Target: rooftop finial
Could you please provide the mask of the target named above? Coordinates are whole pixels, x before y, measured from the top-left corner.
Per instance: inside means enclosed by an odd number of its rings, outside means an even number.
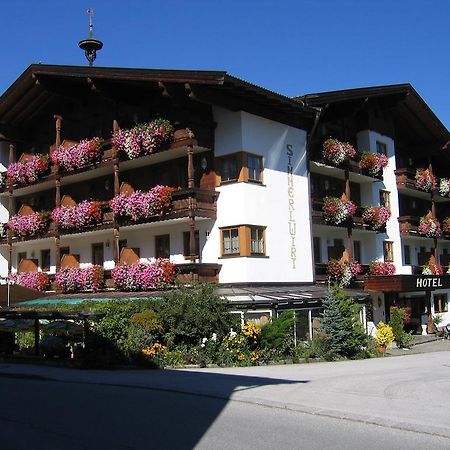
[[[87,39],[80,41],[78,45],[81,49],[85,51],[85,56],[89,63],[89,66],[92,66],[94,61],[96,58],[96,52],[103,47],[103,43],[99,40],[95,39],[93,32],[93,20],[92,20],[94,13],[94,9],[90,8],[86,11],[89,16],[89,33]]]

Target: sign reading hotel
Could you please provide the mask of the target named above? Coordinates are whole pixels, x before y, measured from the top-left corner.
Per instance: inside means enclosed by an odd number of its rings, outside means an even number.
[[[365,291],[392,292],[430,291],[438,289],[450,289],[450,276],[446,275],[435,276],[425,275],[392,275],[390,276],[370,276],[365,279],[364,284]]]
[[[295,207],[295,202],[294,195],[295,193],[294,188],[293,169],[292,158],[294,154],[293,147],[290,143],[286,145],[287,163],[287,182],[288,204],[288,209],[289,217],[288,224],[290,240],[290,257],[292,265],[292,269],[296,269],[296,246],[295,242],[296,234]]]

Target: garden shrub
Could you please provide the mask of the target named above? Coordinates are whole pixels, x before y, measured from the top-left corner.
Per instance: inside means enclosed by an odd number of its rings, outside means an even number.
[[[390,308],[390,315],[389,324],[391,327],[396,341],[397,347],[402,348],[408,347],[411,343],[413,338],[411,333],[407,333],[404,328],[404,324],[409,321],[409,314],[406,308],[403,308],[394,306]]]
[[[292,311],[282,312],[281,315],[273,319],[261,328],[261,333],[260,344],[262,348],[269,349],[275,349],[277,354],[284,356],[287,355],[289,356],[293,354],[294,348],[293,332],[294,322],[294,315]]]

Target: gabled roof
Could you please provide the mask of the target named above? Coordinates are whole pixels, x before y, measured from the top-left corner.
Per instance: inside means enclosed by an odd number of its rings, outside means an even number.
[[[404,122],[414,123],[423,128],[443,145],[450,140],[450,133],[448,130],[410,83],[399,84],[358,88],[316,93],[312,93],[295,97],[295,99],[309,106],[320,107],[327,105],[333,105],[359,101],[364,101],[368,99],[384,99],[397,107],[397,116],[402,118]]]
[[[0,124],[18,126],[34,117],[56,95],[64,95],[79,92],[98,91],[112,99],[125,88],[137,90],[141,89],[152,90],[170,97],[170,89],[176,85],[179,93],[181,88],[187,98],[212,104],[219,104],[234,110],[246,110],[267,117],[273,116],[274,120],[280,119],[292,122],[301,118],[312,118],[315,110],[304,106],[302,102],[252,84],[234,77],[223,71],[173,70],[126,68],[70,66],[31,64],[0,97]]]

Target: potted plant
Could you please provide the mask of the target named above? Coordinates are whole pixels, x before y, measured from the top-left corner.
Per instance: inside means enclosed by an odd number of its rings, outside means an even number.
[[[50,287],[50,283],[48,275],[46,273],[38,271],[34,271],[32,272],[25,272],[10,274],[10,280],[19,285],[32,289],[41,291],[45,291]]]
[[[363,152],[361,158],[359,165],[361,166],[359,167],[366,170],[372,175],[377,175],[387,166],[389,161],[386,155],[372,152]]]
[[[372,206],[364,209],[362,216],[363,222],[367,225],[373,230],[378,230],[384,227],[391,215],[390,209],[384,206]]]
[[[439,181],[439,194],[444,197],[449,196],[450,190],[450,179],[448,178],[441,178]]]
[[[114,132],[112,138],[112,143],[120,151],[125,153],[129,159],[132,159],[157,152],[163,146],[170,143],[173,138],[173,134],[174,130],[169,121],[162,119],[157,119],[151,122],[138,125],[130,129],[121,129]]]
[[[61,291],[65,293],[85,291],[91,291],[95,292],[101,290],[104,285],[104,272],[103,267],[96,265],[91,265],[89,266],[80,268],[74,267],[69,267],[61,269],[55,276],[55,284]]]
[[[433,175],[429,169],[417,169],[415,179],[416,188],[422,190],[426,192],[430,192],[436,189],[437,182],[437,178]]]
[[[389,262],[376,261],[372,261],[369,266],[369,275],[372,276],[383,276],[394,275],[396,271],[395,265]]]
[[[342,142],[336,139],[328,138],[323,144],[322,151],[322,155],[325,161],[330,163],[335,166],[339,165],[343,162],[352,158],[355,156],[356,152],[351,144]]]
[[[376,335],[375,340],[379,350],[385,357],[386,350],[389,345],[394,341],[394,334],[391,326],[388,325],[383,322],[379,322],[377,326]]]
[[[98,202],[86,200],[74,206],[61,206],[54,209],[51,214],[51,218],[58,226],[60,228],[64,230],[81,230],[86,227],[96,225],[102,221],[102,211]]]
[[[14,235],[22,238],[39,236],[43,234],[48,231],[49,220],[48,213],[42,212],[37,212],[32,214],[26,215],[16,215],[11,217],[7,225]]]
[[[442,265],[430,262],[422,266],[422,275],[443,275],[443,269]]]
[[[119,194],[110,201],[110,205],[113,212],[120,220],[129,220],[134,222],[154,217],[159,217],[169,212],[172,207],[172,193],[176,190],[171,187],[158,185],[146,192],[140,191],[136,191],[130,194],[124,193]]]
[[[431,238],[438,237],[442,234],[441,226],[439,221],[434,217],[428,215],[420,218],[420,223],[418,227],[418,233],[424,236],[431,237]]]
[[[362,272],[362,268],[361,264],[357,261],[352,261],[331,259],[328,263],[327,271],[330,281],[336,283],[341,287],[345,287],[349,285],[354,278]]]
[[[357,206],[351,201],[335,197],[325,197],[322,209],[324,214],[325,221],[331,224],[338,225],[353,217],[357,210]]]
[[[49,171],[49,160],[48,155],[37,154],[24,161],[20,161],[9,165],[6,173],[8,178],[12,183],[21,186],[28,185],[33,183],[46,173]]]
[[[101,158],[101,146],[104,140],[96,136],[95,138],[82,140],[77,144],[67,147],[62,145],[60,146],[52,152],[51,157],[52,163],[60,165],[62,169],[68,172],[85,167],[85,166],[99,162]]]

